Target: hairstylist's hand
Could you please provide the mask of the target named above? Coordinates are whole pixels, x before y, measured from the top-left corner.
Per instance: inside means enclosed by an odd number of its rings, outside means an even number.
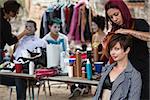
[[[23,36],[31,33],[31,29],[25,29],[24,31],[17,36],[18,40],[20,40]]]
[[[116,30],[115,33],[128,34],[130,34],[130,30],[128,29],[124,29],[123,28]]]
[[[26,35],[31,33],[31,28],[25,28],[24,32],[23,30],[24,35]]]
[[[144,41],[150,42],[150,33],[149,32],[145,32],[139,31],[128,29],[117,29],[119,30],[115,31],[115,33],[127,34],[132,35],[132,36]]]

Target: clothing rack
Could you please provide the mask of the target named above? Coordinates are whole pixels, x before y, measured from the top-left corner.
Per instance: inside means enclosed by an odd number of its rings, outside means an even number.
[[[80,2],[74,4],[74,0],[66,0],[63,2],[60,1],[62,0],[56,0],[58,1],[54,4],[54,8],[52,5],[48,7],[48,10],[46,14],[45,12],[45,15],[50,17],[49,19],[47,16],[48,20],[47,18],[48,21],[50,18],[56,17],[60,18],[62,21],[62,25],[61,25],[62,27],[60,32],[65,34],[68,35],[69,33],[69,40],[71,39],[70,37],[74,37],[75,42],[76,40],[81,42],[85,42],[87,39],[87,41],[91,40],[91,11],[90,6],[88,2],[84,0],[78,1],[80,0],[75,0]],[[41,28],[40,31],[40,36],[41,38],[50,31],[49,30],[49,29],[45,19],[44,18],[44,23],[45,25],[41,27],[43,28],[41,32]],[[76,14],[74,14],[74,11],[76,11],[76,6],[80,6],[78,7],[82,6],[81,9],[84,9],[79,11],[78,13],[79,9]],[[78,24],[74,25],[71,24],[72,23],[74,24],[74,18],[75,19]],[[73,30],[71,33],[70,29],[74,29]],[[62,15],[62,12],[66,12],[64,13]],[[79,32],[74,32],[75,30]],[[71,13],[70,10],[70,6],[71,8]],[[43,25],[43,22],[40,24]],[[75,17],[74,17],[72,16],[77,16]],[[84,6],[81,5],[86,5]],[[43,32],[44,29],[44,34]],[[79,29],[76,29],[77,28]]]

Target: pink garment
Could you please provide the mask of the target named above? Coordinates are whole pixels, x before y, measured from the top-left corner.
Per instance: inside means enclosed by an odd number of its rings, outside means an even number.
[[[78,21],[79,10],[80,6],[81,6],[85,3],[82,2],[80,3],[76,5],[75,5],[73,14],[70,27],[70,30],[68,34],[68,39],[71,40],[76,40],[74,41],[78,43],[79,42],[80,42],[79,28],[78,25],[79,24]]]

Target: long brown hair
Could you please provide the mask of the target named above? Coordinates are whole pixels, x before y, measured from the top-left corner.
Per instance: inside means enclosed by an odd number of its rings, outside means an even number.
[[[123,0],[108,0],[108,1],[105,5],[105,10],[106,20],[106,24],[107,30],[109,26],[108,23],[110,20],[112,24],[112,27],[111,32],[107,34],[106,39],[106,45],[107,43],[106,47],[102,49],[102,53],[101,60],[103,61],[107,61],[109,59],[111,63],[112,62],[114,62],[109,57],[107,51],[108,44],[111,38],[115,33],[114,33],[117,29],[121,28],[128,29],[133,29],[134,25],[134,21],[133,20],[130,12],[127,6]],[[123,25],[120,25],[120,26],[114,23],[109,17],[107,13],[107,11],[111,8],[115,8],[120,10],[123,20]]]
[[[112,23],[112,31],[114,31],[120,28],[130,29],[132,26],[132,19],[131,14],[127,6],[123,0],[110,0],[105,4],[105,8],[106,20],[106,25],[108,29],[108,21],[111,21]],[[123,25],[120,26],[114,23],[109,17],[107,13],[107,11],[111,8],[115,8],[120,10],[123,20]]]
[[[106,47],[103,47],[102,50],[102,54],[100,58],[100,60],[106,63],[107,63],[108,59],[109,59],[109,55],[107,51],[108,47],[108,44],[111,38],[115,33],[113,32],[109,32],[106,36],[103,41],[106,45]]]

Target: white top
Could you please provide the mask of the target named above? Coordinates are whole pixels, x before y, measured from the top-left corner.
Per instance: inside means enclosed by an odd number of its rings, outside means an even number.
[[[27,49],[32,52],[33,52],[33,50],[37,47],[41,47],[46,48],[46,41],[43,40],[33,35],[29,36],[25,36],[17,43],[17,47],[13,55],[14,55],[14,56],[16,60],[20,57],[23,57],[23,51],[24,53]]]
[[[60,59],[64,59],[68,53],[69,49],[68,38],[67,36],[61,33],[58,33],[59,35],[57,39],[58,40],[53,39],[50,34],[52,33],[49,33],[43,37],[44,38],[42,39],[47,41],[46,51],[47,49],[47,66],[48,68],[53,67],[65,65],[60,62],[65,62]]]
[[[59,42],[62,38],[64,40],[65,50],[65,51],[69,51],[68,37],[65,35],[59,32],[58,34],[60,35],[58,36],[57,40],[53,39],[50,35],[50,33],[46,34],[42,39],[47,41],[50,40],[57,42]],[[62,52],[63,50],[63,45],[61,48]],[[46,43],[49,44],[54,44],[52,43]],[[62,43],[59,44],[62,45]]]

